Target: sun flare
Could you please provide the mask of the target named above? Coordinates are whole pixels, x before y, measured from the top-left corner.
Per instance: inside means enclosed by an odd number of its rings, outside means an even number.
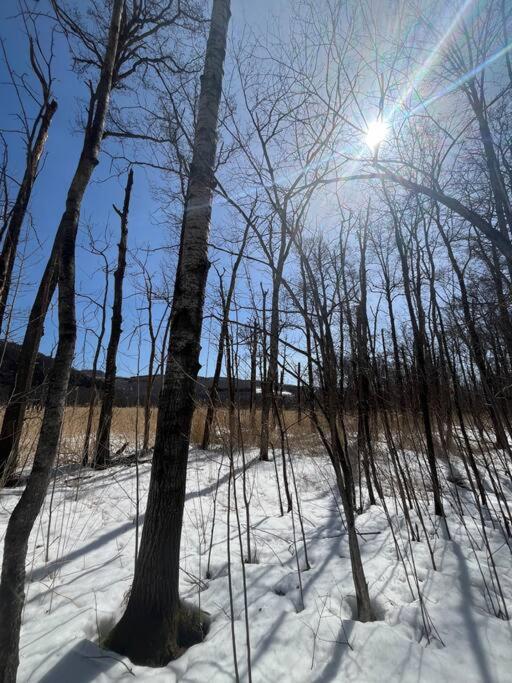
[[[373,151],[379,144],[383,142],[387,135],[389,131],[388,125],[384,121],[380,120],[376,120],[369,124],[366,132],[365,141],[368,147]]]

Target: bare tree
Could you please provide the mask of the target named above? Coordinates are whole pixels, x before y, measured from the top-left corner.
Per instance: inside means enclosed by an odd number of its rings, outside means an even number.
[[[168,313],[170,305],[167,284],[164,278],[164,288],[159,291],[155,289],[152,277],[145,264],[140,263],[144,280],[144,294],[147,304],[147,325],[150,344],[144,401],[143,432],[143,438],[142,453],[148,452],[150,445],[150,430],[152,410],[153,392],[156,377],[159,371],[160,365],[165,363],[162,358],[156,365],[159,339],[162,328],[164,328],[164,338],[168,332],[169,318]],[[165,300],[165,306],[158,322],[155,324],[154,302]],[[165,338],[162,343],[165,347]]]
[[[209,391],[207,411],[206,413],[201,448],[204,450],[208,449],[211,436],[211,430],[215,415],[215,409],[218,402],[218,388],[222,367],[222,362],[224,354],[224,345],[228,331],[228,327],[231,305],[237,280],[237,273],[245,252],[250,230],[250,223],[247,222],[237,256],[233,264],[228,288],[226,293],[222,300],[222,311],[221,326],[215,368],[211,386]]]
[[[128,220],[133,182],[133,169],[130,169],[125,189],[124,201],[122,211],[114,205],[114,209],[120,218],[121,232],[118,247],[118,257],[117,266],[114,275],[114,297],[112,307],[111,326],[109,342],[107,348],[105,373],[102,391],[102,400],[95,445],[94,466],[98,468],[103,468],[109,465],[111,456],[110,449],[110,435],[115,393],[116,371],[116,358],[122,330],[122,318],[123,284],[126,265],[127,240],[128,236]]]
[[[190,29],[195,25],[197,15],[192,15],[187,5],[171,0],[157,0],[149,4],[131,0],[130,4],[125,3],[111,84],[108,93],[99,92],[99,84],[94,88],[90,85],[90,96],[83,144],[81,162],[89,175],[97,164],[100,149],[105,133],[105,123],[100,130],[96,130],[94,116],[102,97],[108,105],[111,90],[127,87],[130,79],[139,71],[155,65],[174,65],[173,58],[168,44],[173,34],[170,29],[174,27]],[[11,475],[18,457],[18,445],[26,409],[28,393],[31,387],[35,364],[45,318],[57,284],[60,242],[60,233],[57,234],[31,310],[19,357],[19,368],[9,402],[5,412],[0,433],[0,474],[4,480]],[[108,24],[103,7],[91,0],[90,12],[85,18],[56,0],[51,1],[58,22],[69,41],[73,52],[75,65],[80,69],[102,69],[104,60],[100,47],[107,44]]]
[[[13,269],[16,257],[21,230],[25,219],[32,191],[46,143],[51,122],[57,109],[57,103],[52,96],[53,81],[51,68],[54,48],[47,58],[40,44],[34,27],[35,38],[28,31],[26,17],[25,24],[28,36],[30,65],[42,91],[38,104],[38,110],[32,123],[30,119],[23,101],[23,93],[25,89],[32,100],[33,95],[25,77],[18,79],[13,72],[9,64],[3,43],[4,58],[7,65],[12,86],[15,90],[21,108],[20,119],[25,140],[26,154],[25,170],[14,203],[4,227],[4,240],[0,254],[0,331],[2,328],[9,295]]]
[[[91,370],[91,393],[89,402],[82,454],[82,465],[86,466],[89,462],[91,434],[92,430],[94,415],[98,397],[97,381],[99,360],[102,349],[103,340],[106,329],[107,303],[109,288],[109,278],[110,272],[108,260],[105,253],[106,249],[98,249],[94,244],[91,237],[91,249],[93,253],[97,253],[102,256],[104,263],[105,284],[103,290],[103,295],[100,306],[100,326],[99,330],[96,334],[96,343]]]
[[[104,127],[115,64],[115,60],[123,8],[123,0],[114,0],[107,45],[97,89],[97,96],[90,114],[90,124],[86,138],[87,148],[81,155],[67,195],[66,207],[57,232],[59,239],[59,341],[52,370],[50,375],[44,415],[33,465],[26,487],[9,520],[4,543],[4,550],[0,588],[0,648],[4,655],[0,664],[0,680],[4,683],[15,682],[19,658],[19,638],[25,591],[25,562],[30,533],[44,500],[51,471],[57,453],[76,338],[75,301],[75,244],[82,199],[96,163]]]
[[[230,9],[230,0],[214,0],[200,93],[192,160],[186,198],[173,302],[166,375],[160,399],[152,472],[145,519],[133,583],[125,613],[107,639],[109,648],[128,656],[135,662],[156,666],[164,664],[180,654],[179,622],[187,614],[179,599],[179,561],[190,432],[194,404],[195,382],[199,368],[199,357],[204,295],[208,271],[208,240],[213,192],[213,173],[217,144],[217,128]]]

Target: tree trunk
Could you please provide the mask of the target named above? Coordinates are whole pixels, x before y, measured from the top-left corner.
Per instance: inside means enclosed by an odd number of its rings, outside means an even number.
[[[365,224],[362,235],[359,235],[360,261],[359,277],[360,283],[360,299],[357,311],[356,326],[356,354],[358,429],[357,441],[359,457],[362,458],[370,504],[374,505],[376,501],[373,490],[370,464],[370,460],[373,456],[370,429],[370,372],[368,352],[368,337],[367,330],[368,326],[367,311],[367,271],[366,260],[367,238],[367,224]]]
[[[89,403],[87,420],[82,453],[82,464],[85,468],[89,462],[90,440],[92,429],[94,414],[97,401],[97,388],[96,384],[97,378],[97,368],[106,326],[106,312],[109,284],[109,272],[108,263],[105,263],[105,285],[101,309],[101,318],[100,331],[98,335],[96,348],[93,360],[91,378],[91,394]]]
[[[144,403],[143,441],[142,452],[147,453],[149,449],[151,418],[152,411],[151,408],[151,402],[154,379],[154,375],[153,371],[156,351],[152,341],[148,366],[148,373]]]
[[[403,278],[404,292],[413,331],[414,349],[417,368],[419,401],[425,435],[428,462],[433,494],[435,514],[444,517],[444,511],[441,496],[441,489],[437,469],[436,458],[430,410],[430,397],[425,349],[425,335],[424,324],[417,320],[413,305],[410,276],[406,253],[406,248],[398,222],[394,216],[395,237],[400,257]],[[417,300],[418,306],[421,306],[421,301]]]
[[[50,375],[44,415],[33,465],[26,487],[9,520],[5,538],[0,591],[0,683],[11,683],[15,682],[19,658],[19,640],[22,610],[24,602],[25,566],[29,537],[35,521],[43,503],[52,467],[55,461],[63,418],[76,336],[75,303],[75,250],[76,236],[83,196],[97,161],[109,98],[124,0],[115,0],[105,56],[98,86],[94,117],[84,139],[92,145],[83,150],[67,196],[66,207],[57,232],[61,237],[59,252],[59,291],[58,304],[59,326],[59,341],[53,366]]]
[[[196,381],[198,372],[205,289],[209,267],[208,256],[208,241],[213,193],[218,118],[230,7],[230,0],[214,0],[197,116],[193,153],[186,198],[173,302],[168,359],[164,386],[160,396],[156,437],[147,507],[133,583],[125,613],[108,638],[107,645],[115,651],[128,656],[136,663],[161,667],[181,653],[178,625],[182,611],[179,596],[179,569],[180,545],[185,497],[188,454]]]
[[[17,360],[17,371],[14,385],[4,414],[0,436],[0,481],[5,482],[9,481],[15,470],[18,458],[18,448],[35,367],[39,345],[44,329],[44,320],[57,283],[57,265],[62,239],[60,227],[56,235],[50,256],[41,280],[30,314],[22,345]]]
[[[248,222],[244,232],[240,249],[232,269],[230,282],[223,306],[223,311],[219,341],[217,356],[214,374],[209,393],[207,410],[205,421],[201,446],[202,450],[207,450],[209,446],[212,425],[215,414],[215,409],[218,402],[218,386],[221,373],[224,350],[224,346],[227,333],[231,304],[235,288],[238,269],[243,257],[249,233],[250,223]]]
[[[40,342],[44,329],[44,321],[57,284],[61,245],[65,228],[65,221],[61,220],[46,267],[44,272],[32,307],[17,364],[18,369],[13,389],[4,415],[0,437],[0,482],[6,482],[14,472],[18,456],[18,446],[26,410],[28,394],[30,390]],[[69,190],[66,211],[75,211],[78,216],[82,198],[98,159],[101,146],[110,96],[119,29],[118,28],[112,54],[106,54],[97,87],[90,99],[88,117],[81,154],[76,172]],[[116,0],[115,13],[118,4],[122,5],[122,0]],[[107,49],[111,49],[110,42]]]
[[[277,388],[278,374],[279,330],[280,323],[279,300],[284,263],[286,257],[285,246],[285,229],[283,225],[282,232],[281,247],[277,266],[273,271],[273,281],[271,305],[271,318],[270,322],[268,367],[266,375],[261,385],[261,415],[260,460],[269,461],[268,451],[270,430],[270,415],[275,398],[275,393]]]
[[[447,250],[448,256],[459,285],[462,310],[469,337],[469,347],[479,371],[480,377],[486,400],[486,405],[496,438],[497,447],[505,450],[508,446],[508,440],[497,410],[492,388],[492,379],[481,340],[471,313],[466,285],[463,273],[458,263],[447,234],[437,212],[436,219],[437,227]]]
[[[4,542],[4,556],[0,589],[0,649],[4,656],[0,664],[0,682],[5,683],[15,681],[18,664],[19,635],[21,626],[21,616],[25,595],[25,564],[29,537],[35,521],[43,503],[51,472],[56,456],[64,410],[76,335],[74,300],[74,250],[77,223],[75,211],[66,211],[64,218],[66,225],[60,252],[59,298],[59,342],[49,381],[45,410],[32,470],[25,489],[10,518]]]
[[[297,421],[299,425],[302,420],[302,384],[301,365],[300,361],[297,365],[297,379],[296,377],[297,383],[296,391],[297,411]]]
[[[126,265],[126,259],[128,228],[128,218],[133,179],[133,170],[130,169],[125,190],[124,203],[122,211],[113,206],[121,220],[121,234],[118,249],[118,261],[116,270],[114,274],[114,296],[112,310],[111,327],[109,343],[107,348],[106,365],[103,389],[102,402],[97,433],[95,449],[94,466],[98,468],[105,468],[110,462],[110,437],[112,417],[115,394],[116,370],[116,358],[122,330],[122,310],[123,284]]]
[[[2,327],[9,294],[12,275],[21,230],[25,217],[32,190],[36,177],[40,161],[48,135],[49,128],[53,117],[57,109],[57,103],[53,100],[42,107],[39,128],[35,142],[28,150],[26,168],[16,199],[6,231],[5,238],[0,256],[0,332]]]
[[[250,416],[251,434],[254,430],[257,400],[256,398],[257,394],[256,390],[257,366],[258,335],[257,322],[255,321],[250,333],[250,399],[249,408]]]
[[[374,621],[374,617],[360,551],[355,524],[354,493],[355,488],[352,470],[347,451],[343,448],[338,431],[337,418],[340,412],[338,396],[334,348],[328,327],[326,329],[325,347],[322,351],[324,371],[326,375],[326,404],[331,440],[331,459],[335,472],[338,488],[341,498],[345,517],[348,536],[351,565],[357,604],[358,620],[362,622]]]
[[[149,449],[151,414],[151,397],[154,379],[154,365],[156,354],[156,348],[157,336],[154,331],[153,325],[152,304],[152,292],[151,287],[147,293],[148,297],[148,326],[150,337],[150,349],[144,407],[144,419],[142,452],[147,453]]]

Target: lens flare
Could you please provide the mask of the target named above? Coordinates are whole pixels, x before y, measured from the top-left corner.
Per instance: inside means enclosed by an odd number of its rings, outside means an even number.
[[[366,132],[365,141],[368,147],[373,151],[379,144],[383,142],[386,137],[388,133],[388,125],[384,121],[380,120],[376,120],[369,124]]]

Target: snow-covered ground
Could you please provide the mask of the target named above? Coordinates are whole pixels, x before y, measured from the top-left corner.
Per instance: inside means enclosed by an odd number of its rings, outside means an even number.
[[[274,464],[256,462],[255,452],[248,454],[247,489],[250,501],[251,544],[257,555],[255,563],[245,565],[253,681],[459,681],[512,682],[512,625],[492,613],[491,603],[498,588],[493,589],[486,551],[468,501],[465,530],[454,513],[450,517],[451,541],[427,519],[437,570],[433,570],[426,540],[409,544],[402,514],[390,498],[388,507],[403,562],[399,561],[391,530],[380,505],[369,508],[357,518],[361,550],[377,621],[365,624],[354,621],[354,600],[348,547],[330,465],[326,457],[293,456],[311,570],[299,573],[303,591],[303,606],[297,564],[303,569],[305,560],[298,516],[280,515]],[[48,492],[45,506],[29,547],[27,597],[22,626],[19,681],[82,683],[93,681],[191,681],[234,681],[227,560],[227,520],[228,466],[219,453],[191,452],[182,549],[181,593],[211,615],[211,626],[206,640],[163,669],[142,668],[99,648],[96,642],[120,614],[132,578],[135,542],[136,468],[119,466],[100,473],[83,472],[77,497],[77,472],[62,472]],[[240,679],[247,680],[247,653],[243,581],[236,513],[232,509],[230,524],[236,641]],[[512,614],[512,565],[510,549],[489,515],[486,527],[508,609]],[[0,539],[20,491],[11,489],[0,493]],[[210,578],[206,574],[215,487],[220,466],[220,480]],[[141,514],[144,510],[149,478],[149,464],[140,464]],[[245,546],[246,523],[241,476],[236,479],[241,528]],[[470,501],[470,492],[460,489],[460,494]],[[412,576],[415,563],[418,581]]]

